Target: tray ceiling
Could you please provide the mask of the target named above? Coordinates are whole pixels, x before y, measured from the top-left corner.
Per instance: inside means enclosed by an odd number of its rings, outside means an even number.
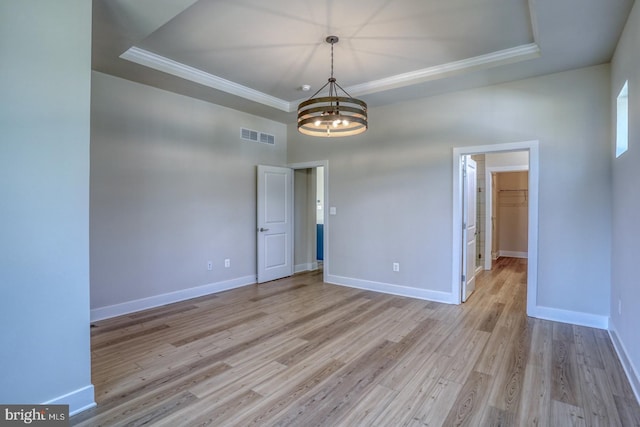
[[[330,34],[341,38],[334,51],[334,72],[338,82],[354,96],[360,97],[374,106],[455,90],[522,78],[606,62],[610,59],[633,1],[568,0],[352,0],[348,2],[326,1],[274,0],[94,0],[93,68],[99,71],[217,103],[284,122],[293,121],[297,103],[311,94],[300,89],[310,84],[312,93],[325,83],[330,73],[330,46],[323,40]]]

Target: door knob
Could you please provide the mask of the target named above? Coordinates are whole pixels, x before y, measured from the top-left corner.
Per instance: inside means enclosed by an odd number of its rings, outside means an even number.
[[[262,227],[258,230],[261,232],[265,232],[269,230],[268,228],[262,228]]]

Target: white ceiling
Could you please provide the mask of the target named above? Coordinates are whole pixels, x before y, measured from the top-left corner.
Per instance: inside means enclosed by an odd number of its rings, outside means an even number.
[[[315,0],[93,0],[93,69],[283,122],[294,122],[297,104],[321,87],[330,75],[330,45],[324,41],[329,34],[340,38],[334,49],[334,73],[338,83],[350,93],[374,106],[451,91],[508,81],[609,62],[634,0]],[[301,87],[306,84],[312,87],[311,92],[302,92]]]

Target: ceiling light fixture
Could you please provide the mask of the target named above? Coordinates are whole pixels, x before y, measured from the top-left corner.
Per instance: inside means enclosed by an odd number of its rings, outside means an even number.
[[[357,135],[364,132],[368,129],[367,110],[366,103],[349,95],[336,81],[333,74],[333,47],[340,39],[336,36],[327,36],[326,42],[331,44],[331,75],[327,83],[323,86],[307,100],[298,105],[298,131],[306,135],[332,137]],[[328,86],[328,96],[315,98],[314,97]],[[345,96],[339,96],[338,89],[343,92]]]

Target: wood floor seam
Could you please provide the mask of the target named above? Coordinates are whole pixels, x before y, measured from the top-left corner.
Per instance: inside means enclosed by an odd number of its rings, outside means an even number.
[[[300,426],[355,427],[366,426],[531,426],[548,427],[579,426],[640,426],[640,409],[607,331],[531,318],[526,315],[526,259],[499,258],[492,267],[476,276],[476,290],[463,305],[450,305],[322,283],[321,271],[307,272],[259,285],[252,285],[94,323],[91,332],[92,376],[97,406],[70,418],[72,426]]]

